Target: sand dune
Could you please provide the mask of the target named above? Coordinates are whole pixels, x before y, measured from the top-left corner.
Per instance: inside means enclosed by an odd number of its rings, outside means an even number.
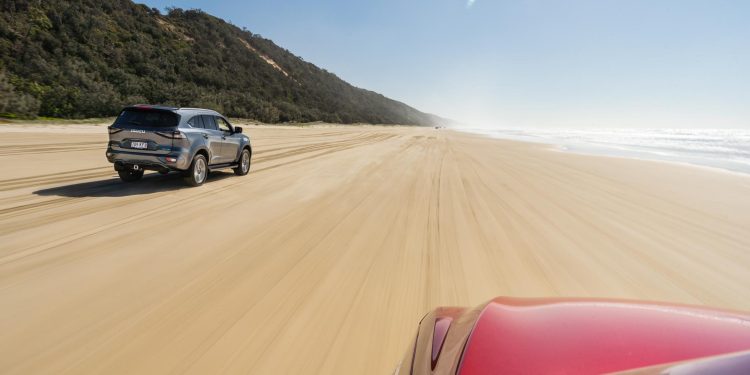
[[[215,173],[202,188],[185,188],[178,176],[149,175],[138,184],[122,185],[103,156],[107,133],[104,127],[23,128],[3,126],[0,139],[0,371],[5,374],[54,373],[121,373],[386,374],[393,370],[413,336],[421,316],[437,305],[475,305],[495,296],[600,296],[669,301],[750,310],[750,177],[661,163],[566,154],[535,145],[490,139],[445,130],[376,127],[248,128],[256,149],[250,175],[240,178],[228,172]]]

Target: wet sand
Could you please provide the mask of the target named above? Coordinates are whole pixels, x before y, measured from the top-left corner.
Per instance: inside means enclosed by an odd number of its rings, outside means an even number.
[[[150,173],[138,184],[121,184],[105,158],[106,128],[99,126],[0,126],[0,372],[6,374],[53,373],[126,373],[387,374],[395,368],[424,314],[437,305],[476,305],[495,296],[587,296],[661,300],[750,311],[750,177],[711,170],[656,162],[567,154],[539,145],[497,140],[445,130],[384,127],[246,128],[255,146],[250,175],[236,178],[230,171],[214,173],[202,188],[185,188],[179,176]]]

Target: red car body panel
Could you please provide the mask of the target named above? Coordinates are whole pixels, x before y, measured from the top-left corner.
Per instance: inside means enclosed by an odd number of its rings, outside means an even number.
[[[613,300],[579,299],[534,299],[498,298],[473,310],[454,308],[441,308],[423,318],[412,354],[401,367],[399,373],[480,375],[491,374],[592,374],[618,372],[750,350],[750,316],[742,313],[688,306]],[[741,369],[750,370],[750,354],[728,360],[703,362],[701,366],[731,363]]]

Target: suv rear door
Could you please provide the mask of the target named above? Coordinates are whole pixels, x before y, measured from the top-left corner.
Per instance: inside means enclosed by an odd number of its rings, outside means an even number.
[[[177,129],[180,119],[179,115],[169,110],[158,109],[146,107],[142,108],[134,107],[124,109],[109,129],[110,146],[113,150],[158,155],[168,154],[172,149],[173,136]]]

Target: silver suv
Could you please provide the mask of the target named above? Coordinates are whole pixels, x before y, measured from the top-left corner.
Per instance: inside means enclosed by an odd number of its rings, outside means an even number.
[[[109,128],[109,142],[106,155],[123,181],[130,182],[141,179],[145,170],[154,170],[164,174],[174,171],[182,172],[187,185],[198,186],[204,183],[210,170],[232,168],[237,175],[245,175],[249,172],[252,150],[249,137],[242,134],[242,128],[234,126],[222,115],[212,110],[191,108],[176,108],[146,105],[136,105],[124,109]]]

